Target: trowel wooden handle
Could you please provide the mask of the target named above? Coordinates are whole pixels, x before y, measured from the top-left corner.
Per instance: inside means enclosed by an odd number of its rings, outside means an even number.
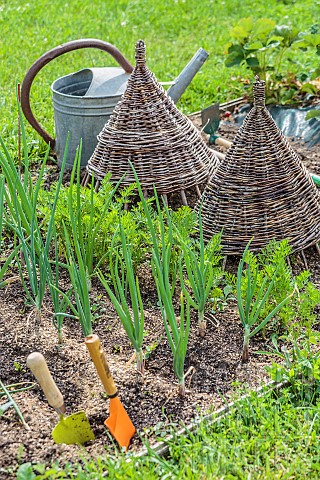
[[[232,143],[232,142],[229,141],[223,138],[219,137],[217,139],[216,137],[215,144],[218,145],[223,146],[227,148],[231,148],[230,147]]]
[[[85,343],[98,374],[107,394],[111,398],[117,396],[117,389],[114,382],[108,363],[99,338],[96,334],[92,334],[85,338]]]
[[[28,356],[27,361],[27,365],[30,369],[36,378],[42,389],[47,399],[49,404],[60,414],[65,413],[66,409],[65,408],[63,396],[54,381],[48,368],[46,361],[44,357],[41,353],[37,352],[33,352]]]

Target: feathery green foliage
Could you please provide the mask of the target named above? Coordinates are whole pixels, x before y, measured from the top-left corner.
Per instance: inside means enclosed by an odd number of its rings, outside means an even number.
[[[258,268],[251,268],[256,259],[249,253],[250,240],[245,249],[238,267],[237,278],[237,295],[238,309],[241,321],[244,328],[244,336],[242,356],[242,361],[248,361],[249,357],[249,339],[260,331],[277,313],[288,301],[292,296],[294,291],[280,302],[272,306],[272,310],[266,315],[261,318],[261,313],[266,304],[270,303],[270,297],[271,291],[275,284],[280,264],[274,271],[271,278],[264,274],[261,284],[258,284],[259,274]],[[247,271],[244,270],[245,264],[247,264]]]

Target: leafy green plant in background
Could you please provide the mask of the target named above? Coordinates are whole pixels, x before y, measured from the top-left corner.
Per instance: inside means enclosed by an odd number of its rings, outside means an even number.
[[[104,205],[96,216],[94,197],[95,194],[94,179],[91,180],[90,193],[87,206],[88,212],[84,219],[82,203],[84,200],[82,196],[83,187],[81,187],[81,168],[80,164],[81,152],[81,143],[80,145],[72,172],[68,192],[68,223],[71,227],[71,232],[68,231],[71,245],[80,248],[81,256],[84,262],[87,274],[87,283],[91,289],[91,278],[95,270],[95,257],[96,243],[101,224],[105,221],[107,212],[120,182],[117,183],[115,187],[108,191],[108,195],[104,197]],[[102,261],[106,253],[101,256],[98,263]],[[66,228],[66,223],[63,224]]]
[[[110,250],[110,258],[114,260],[110,264],[111,276],[113,280],[114,287],[116,294],[114,294],[103,274],[98,270],[97,274],[102,284],[106,290],[118,314],[122,324],[132,344],[136,354],[137,364],[137,371],[144,375],[144,356],[142,348],[144,333],[144,310],[140,292],[139,283],[137,276],[135,276],[132,258],[132,247],[127,241],[122,224],[120,222],[120,232],[122,249],[120,253],[115,249]],[[126,285],[128,285],[130,300],[131,301],[132,313],[129,304],[126,299]],[[120,275],[119,269],[122,270]]]
[[[211,292],[217,285],[222,276],[222,269],[218,267],[219,261],[223,258],[220,254],[221,248],[221,235],[216,235],[205,245],[204,240],[201,214],[200,210],[199,217],[199,242],[193,244],[187,243],[180,237],[178,236],[182,251],[182,257],[180,263],[180,275],[181,285],[184,285],[183,290],[185,296],[189,302],[198,312],[198,320],[200,336],[204,336],[206,331],[205,308],[206,304]],[[182,260],[187,274],[188,284],[192,293],[190,293],[184,282],[183,275]]]
[[[255,258],[252,254],[252,268],[259,270],[257,283],[259,287],[266,275],[270,280],[277,269],[276,279],[270,293],[270,301],[261,309],[261,317],[269,314],[274,305],[279,303],[294,291],[296,292],[277,314],[276,324],[272,326],[278,333],[292,329],[297,332],[297,337],[301,333],[301,328],[310,330],[316,318],[314,310],[320,302],[320,291],[310,282],[311,272],[305,270],[294,276],[286,259],[292,252],[291,248],[287,240],[279,242],[271,241],[266,246]]]
[[[249,340],[267,325],[267,324],[288,301],[292,296],[294,291],[279,303],[272,304],[270,293],[276,282],[278,271],[278,267],[274,270],[271,279],[264,271],[261,284],[258,283],[259,275],[259,270],[256,266],[256,260],[249,251],[250,241],[245,249],[238,267],[237,278],[237,295],[238,309],[241,322],[244,328],[244,335],[242,355],[242,362],[248,361],[249,357]],[[262,309],[269,304],[272,309],[267,315],[261,315]],[[245,264],[247,264],[247,270],[244,270]]]
[[[227,46],[227,57],[225,63],[227,67],[246,65],[254,74],[258,74],[266,83],[266,103],[278,103],[282,104],[291,103],[304,93],[317,94],[317,89],[315,85],[309,82],[304,82],[302,86],[295,75],[289,73],[286,61],[292,55],[292,51],[299,49],[304,50],[311,48],[318,54],[317,46],[320,42],[320,37],[317,26],[311,27],[308,32],[299,32],[298,28],[288,25],[277,25],[274,20],[266,18],[256,19],[249,17],[240,20],[230,31],[231,41]],[[309,72],[309,78],[316,78],[319,72]]]

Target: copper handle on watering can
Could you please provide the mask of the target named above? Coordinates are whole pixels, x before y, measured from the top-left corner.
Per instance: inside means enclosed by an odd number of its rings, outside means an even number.
[[[130,73],[133,71],[133,67],[130,63],[115,46],[107,42],[96,39],[81,39],[68,42],[60,45],[50,50],[35,61],[26,74],[21,87],[21,105],[23,113],[30,124],[53,149],[55,144],[55,139],[51,137],[49,133],[38,123],[32,111],[30,104],[30,91],[34,79],[40,70],[52,60],[68,52],[84,48],[96,48],[108,52],[119,64],[123,68],[125,72]]]

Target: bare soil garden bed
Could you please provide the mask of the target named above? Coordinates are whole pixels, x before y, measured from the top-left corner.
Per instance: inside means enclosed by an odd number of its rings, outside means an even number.
[[[146,333],[145,344],[150,350],[145,367],[145,379],[136,373],[134,361],[130,363],[133,350],[112,305],[98,281],[94,281],[91,297],[95,318],[93,329],[101,338],[122,401],[137,430],[130,449],[138,449],[142,443],[141,438],[154,438],[154,432],[159,430],[168,431],[171,424],[187,423],[196,416],[207,413],[217,408],[241,386],[255,387],[269,379],[264,367],[270,361],[269,357],[253,354],[258,350],[268,350],[269,340],[260,335],[252,339],[250,361],[246,365],[240,362],[242,342],[242,329],[235,302],[230,302],[223,312],[213,315],[207,311],[207,335],[203,338],[198,336],[196,315],[193,316],[185,369],[188,374],[186,379],[187,393],[185,398],[179,397],[172,367],[172,355],[166,339],[163,324],[157,304],[156,290],[152,283],[149,269],[147,265],[140,267],[139,276],[146,307],[145,312]],[[63,343],[59,346],[56,331],[53,326],[49,298],[45,304],[41,321],[36,322],[33,314],[25,304],[22,286],[15,272],[11,271],[12,282],[0,291],[0,377],[5,385],[21,382],[33,382],[34,378],[26,365],[26,358],[32,351],[39,351],[45,356],[50,370],[63,394],[69,414],[81,410],[85,410],[97,439],[83,447],[62,445],[56,445],[51,438],[51,431],[58,421],[58,416],[49,405],[37,383],[31,390],[13,395],[31,430],[25,429],[11,407],[0,419],[0,478],[8,479],[19,463],[57,461],[61,464],[76,460],[87,454],[91,456],[103,455],[112,443],[103,422],[108,416],[108,401],[85,346],[79,324],[74,320],[65,318],[63,330]],[[320,161],[319,146],[309,150],[299,141],[291,141],[292,145],[310,171],[320,175]],[[308,265],[313,274],[311,279],[320,289],[320,276],[319,257],[314,247],[306,251]],[[220,126],[220,135],[232,140],[237,129],[231,122]],[[293,270],[297,272],[304,268],[299,255],[292,262]],[[236,258],[227,262],[227,269],[235,270]],[[56,167],[52,166],[53,176]]]

